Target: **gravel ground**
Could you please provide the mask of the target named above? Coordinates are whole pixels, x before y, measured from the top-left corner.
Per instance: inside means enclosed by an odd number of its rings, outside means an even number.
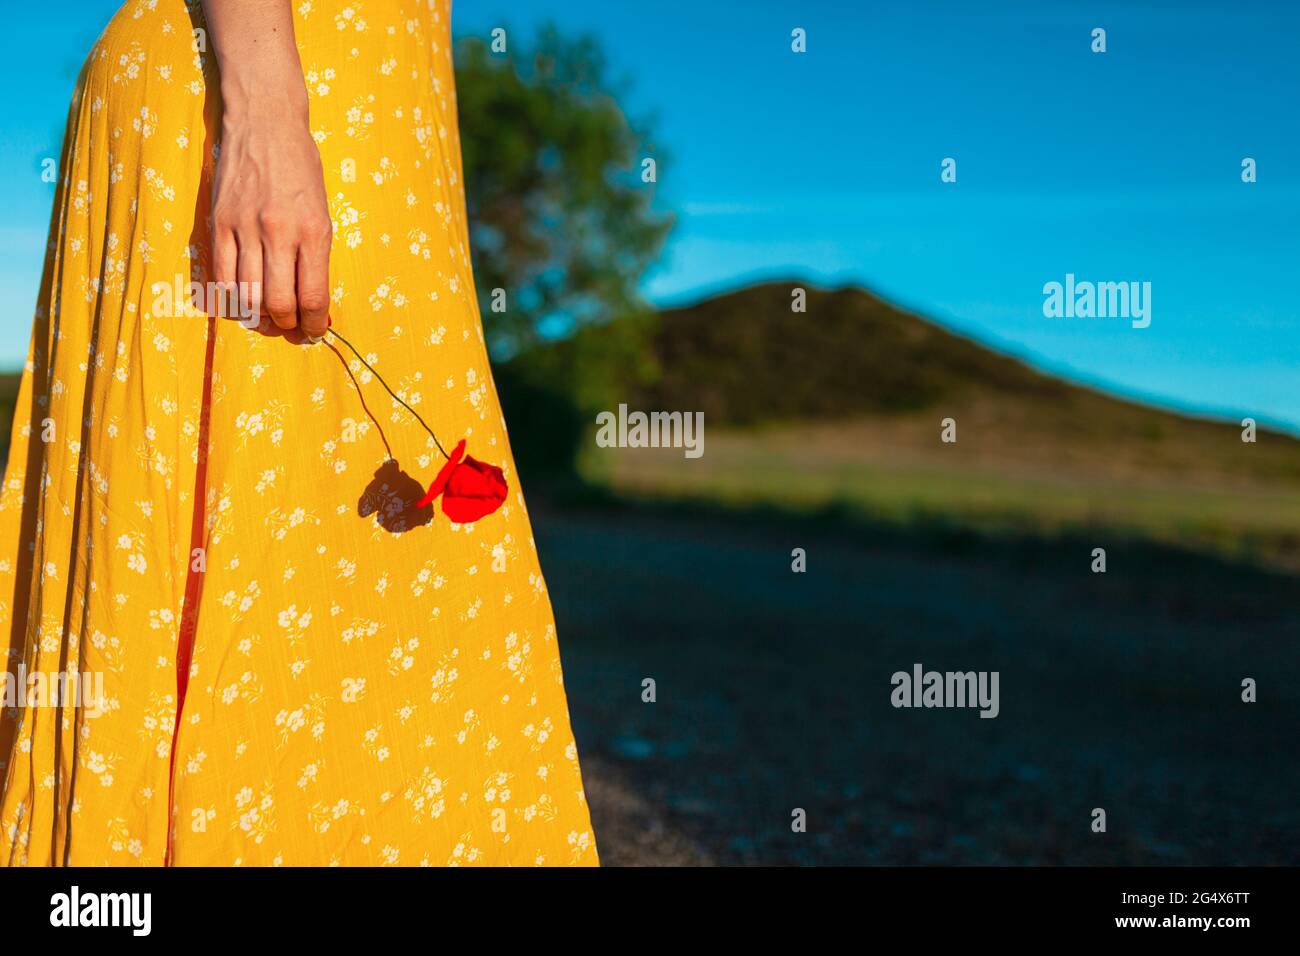
[[[895,532],[638,510],[558,512],[533,507],[537,539],[559,624],[566,683],[602,860],[608,865],[881,864],[1267,865],[1300,863],[1300,764],[1294,758],[1295,731],[1300,727],[1300,581],[1141,545],[1111,544],[1107,575],[1088,573],[1089,540],[997,542],[901,537]],[[941,670],[999,670],[1001,715],[981,720],[973,710],[894,709],[889,676],[916,663]],[[1260,681],[1259,703],[1242,703],[1239,682],[1248,675]],[[790,549],[807,548],[808,572],[791,574]],[[1091,832],[1092,809],[1107,810],[1107,833]],[[807,833],[792,832],[792,812],[807,813]],[[641,701],[645,678],[655,680],[656,702]]]

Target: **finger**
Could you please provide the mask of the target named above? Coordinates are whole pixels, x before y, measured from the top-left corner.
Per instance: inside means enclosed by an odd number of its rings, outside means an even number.
[[[215,299],[208,303],[207,311],[210,315],[222,317],[233,317],[238,315],[238,299],[235,293],[237,276],[238,246],[233,231],[224,226],[216,225],[213,231],[212,279],[215,284]]]
[[[324,335],[328,326],[329,296],[328,283],[329,249],[328,239],[323,242],[317,240],[309,245],[305,244],[299,248],[297,263],[297,284],[298,306],[302,330],[308,336],[314,339]]]
[[[241,305],[247,304],[247,311],[251,314],[244,318],[257,322],[252,327],[259,325],[263,313],[263,256],[260,242],[252,239],[245,241],[240,241],[238,251],[238,268],[239,299]]]
[[[297,300],[295,286],[295,272],[296,248],[286,244],[264,245],[263,302],[267,313],[276,326],[285,331],[297,327]]]

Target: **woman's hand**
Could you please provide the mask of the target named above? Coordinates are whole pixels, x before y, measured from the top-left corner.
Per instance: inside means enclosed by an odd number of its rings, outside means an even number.
[[[258,314],[266,314],[280,330],[298,329],[311,339],[324,335],[328,322],[329,292],[328,269],[332,234],[320,156],[309,129],[305,86],[294,38],[288,0],[203,0],[220,71],[223,113],[220,151],[215,171],[212,214],[214,279],[219,283],[239,282],[240,300],[250,302]]]

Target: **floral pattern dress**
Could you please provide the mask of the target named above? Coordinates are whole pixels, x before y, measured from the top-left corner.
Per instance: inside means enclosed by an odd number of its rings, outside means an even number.
[[[198,0],[128,0],[87,59],[71,108],[40,298],[0,498],[0,623],[7,638],[7,696],[0,718],[0,860],[10,865],[593,865],[597,858],[562,681],[555,627],[485,350],[470,266],[446,0],[296,0],[294,19],[335,232],[331,273],[331,322],[446,443],[465,437],[472,455],[503,466],[510,492],[501,510],[463,526],[414,503],[443,461],[432,441],[356,357],[332,338],[311,346],[205,312],[191,291],[209,281],[208,213],[220,107],[214,65]],[[53,694],[60,677],[98,694]]]

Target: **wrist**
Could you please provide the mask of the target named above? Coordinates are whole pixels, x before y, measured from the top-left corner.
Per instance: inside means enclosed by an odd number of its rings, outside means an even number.
[[[292,73],[287,76],[261,77],[242,72],[229,75],[223,71],[220,87],[222,103],[222,129],[243,128],[259,125],[264,122],[282,126],[295,123],[307,129],[308,123],[309,101],[301,73]]]

